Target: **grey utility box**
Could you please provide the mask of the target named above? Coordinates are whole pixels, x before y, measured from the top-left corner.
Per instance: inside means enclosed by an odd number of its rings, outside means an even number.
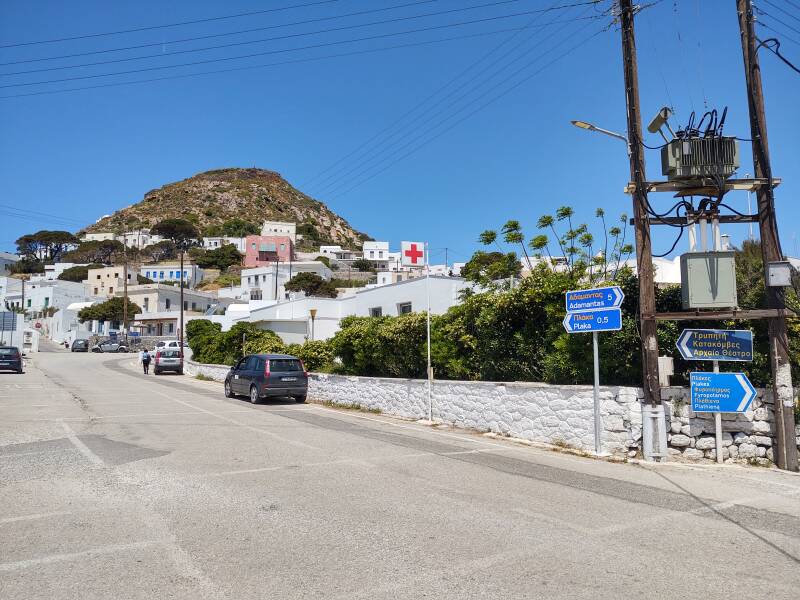
[[[737,306],[735,260],[733,251],[685,253],[681,257],[681,275],[683,308],[687,309],[708,308],[733,308]]]
[[[726,179],[732,175],[740,165],[738,141],[732,137],[675,139],[663,146],[661,151],[662,167],[662,174],[667,176],[669,180],[688,180],[712,176],[719,176]]]

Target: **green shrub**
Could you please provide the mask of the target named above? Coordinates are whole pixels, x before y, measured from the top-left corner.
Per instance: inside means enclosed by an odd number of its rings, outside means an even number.
[[[318,371],[326,372],[332,370],[334,359],[334,354],[330,345],[327,341],[317,340],[312,341],[310,340],[302,344],[292,344],[286,348],[286,353],[296,356],[302,360],[307,370],[320,372]]]

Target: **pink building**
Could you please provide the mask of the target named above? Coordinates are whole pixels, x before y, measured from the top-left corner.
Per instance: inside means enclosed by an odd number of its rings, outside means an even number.
[[[265,236],[251,235],[246,237],[245,267],[250,268],[264,266],[278,261],[283,262],[288,262],[294,258],[294,253],[293,244],[289,236]]]

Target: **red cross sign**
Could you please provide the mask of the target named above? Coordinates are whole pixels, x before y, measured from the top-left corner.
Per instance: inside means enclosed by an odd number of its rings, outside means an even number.
[[[404,241],[401,243],[402,265],[405,266],[424,266],[425,262],[425,245],[421,242],[408,242]]]

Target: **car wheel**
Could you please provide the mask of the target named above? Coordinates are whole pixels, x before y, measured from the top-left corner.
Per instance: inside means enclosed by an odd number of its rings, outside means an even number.
[[[158,369],[154,369],[154,375],[160,375],[161,373],[162,372]]]
[[[260,400],[257,387],[253,384],[250,389],[250,402],[253,404],[258,404]]]
[[[305,403],[306,401],[307,396],[305,395],[301,396],[297,396],[295,397],[295,401],[298,403]]]
[[[224,394],[226,398],[232,398],[235,396],[232,391],[230,381],[225,381],[224,386]]]
[[[24,371],[21,369],[16,372],[19,374],[24,374]]]

